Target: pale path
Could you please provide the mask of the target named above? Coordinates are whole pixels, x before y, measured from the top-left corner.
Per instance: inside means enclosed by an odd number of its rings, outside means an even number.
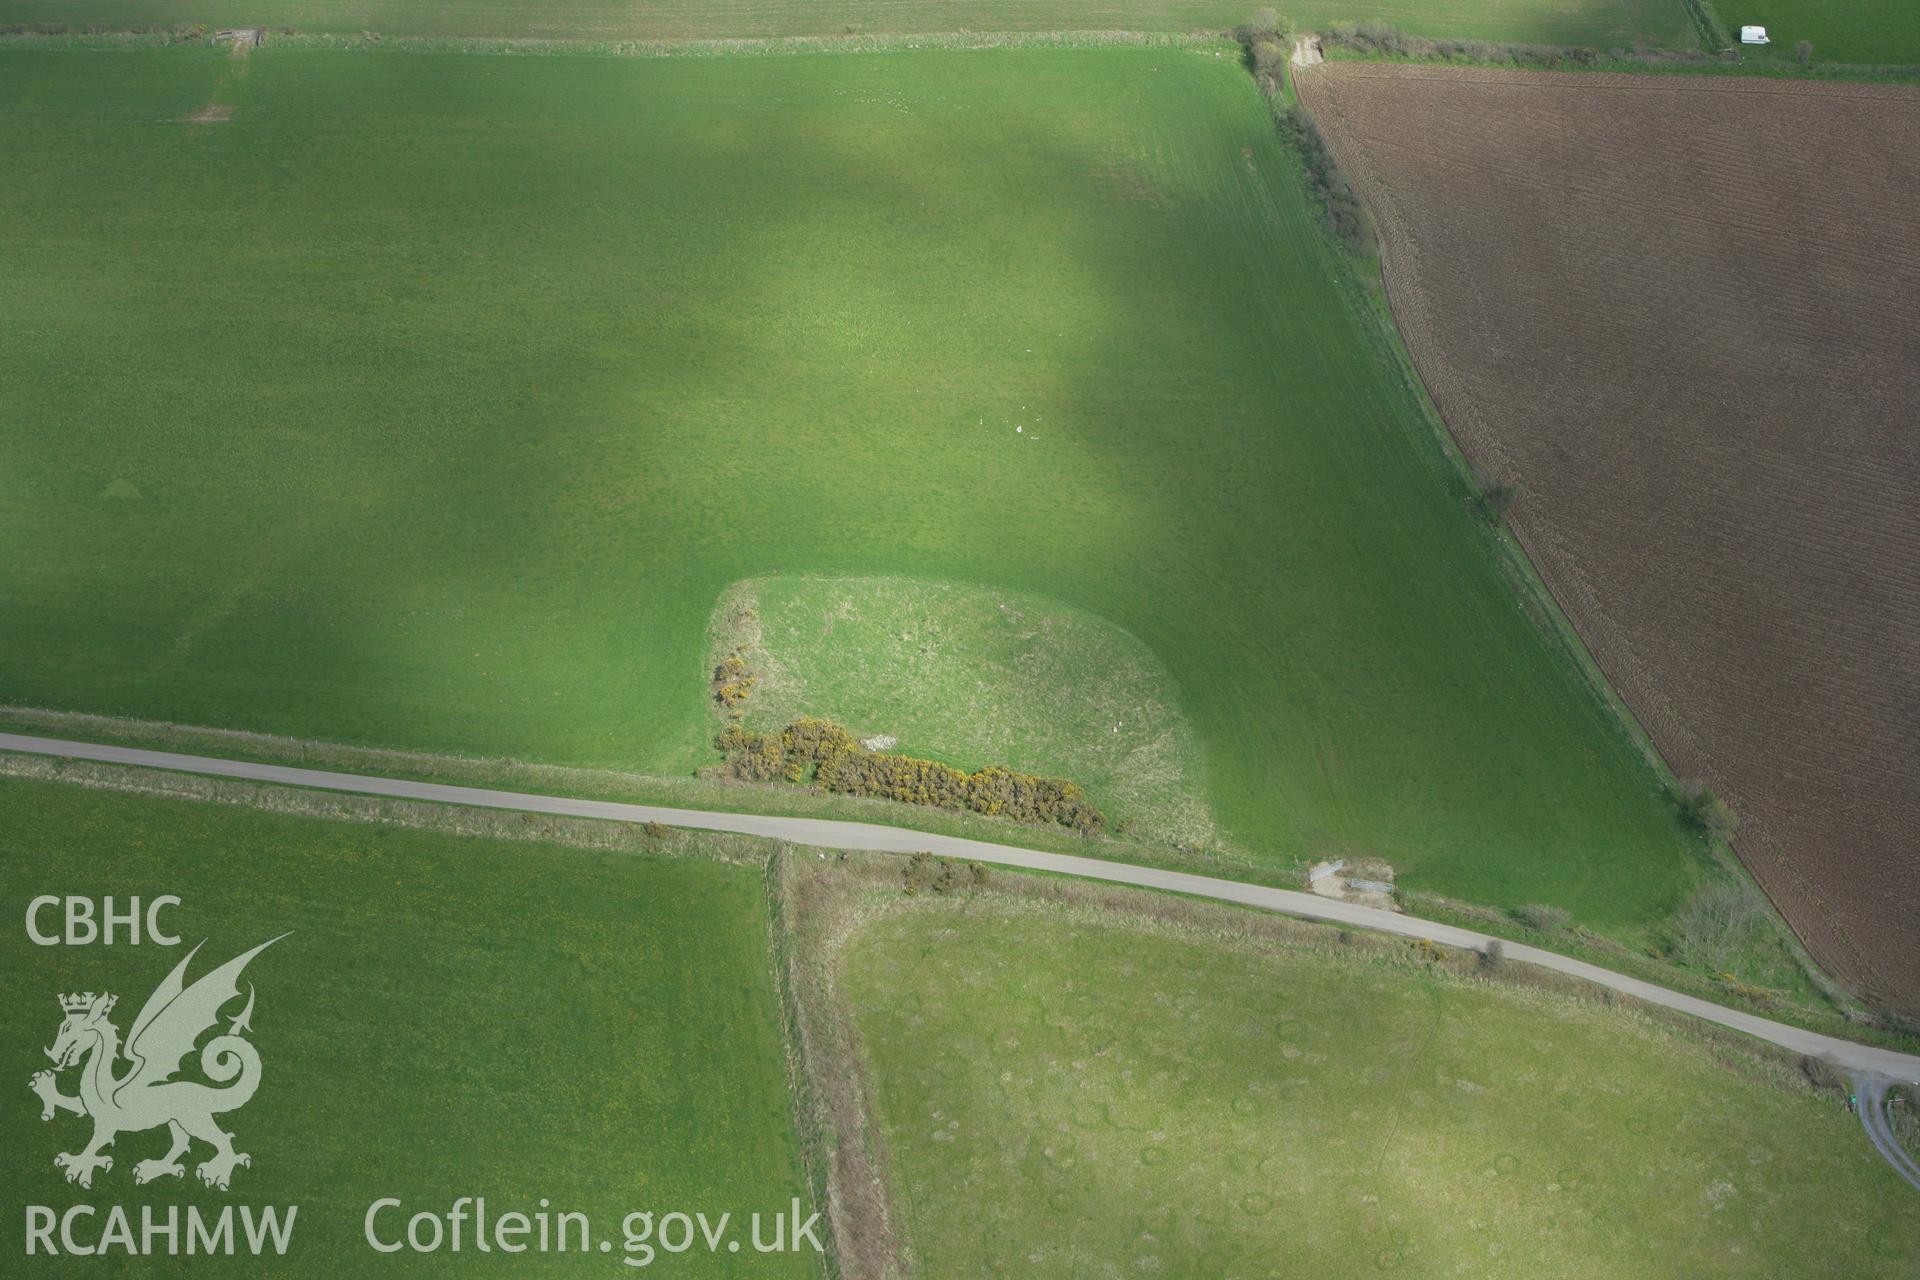
[[[505,791],[333,772],[0,732],[0,750],[138,766],[292,786],[469,806],[631,822],[655,821],[677,827],[740,833],[821,848],[906,853],[921,851],[980,862],[1167,891],[1262,908],[1288,915],[1479,951],[1495,940],[1491,935],[1313,895],[1201,875],[1008,846],[970,839],[857,822],[703,811]],[[1502,940],[1507,958],[1582,978],[1645,1002],[1692,1015],[1771,1042],[1796,1053],[1827,1057],[1849,1072],[1920,1083],[1920,1057],[1869,1046],[1772,1021],[1542,949]]]

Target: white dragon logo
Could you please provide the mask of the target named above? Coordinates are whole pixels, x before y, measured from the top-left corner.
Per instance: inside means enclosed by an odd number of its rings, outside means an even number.
[[[216,1149],[195,1171],[202,1183],[226,1191],[235,1166],[252,1164],[250,1156],[234,1150],[231,1134],[222,1130],[213,1117],[245,1106],[257,1089],[261,1075],[260,1055],[241,1034],[249,1031],[255,996],[250,983],[246,1007],[200,1053],[201,1072],[224,1088],[173,1078],[202,1035],[217,1024],[221,1007],[239,995],[238,978],[247,964],[278,937],[249,950],[186,987],[183,975],[200,946],[196,945],[149,997],[133,1024],[123,1052],[132,1067],[116,1077],[114,1068],[122,1053],[118,1029],[107,1019],[118,998],[90,992],[59,997],[65,1016],[54,1045],[45,1051],[56,1067],[34,1074],[29,1085],[43,1102],[42,1121],[51,1120],[58,1110],[92,1117],[94,1136],[83,1150],[54,1157],[68,1180],[88,1189],[96,1170],[111,1171],[112,1159],[100,1153],[121,1133],[168,1126],[172,1145],[164,1157],[137,1162],[134,1182],[144,1184],[162,1176],[184,1176],[180,1158],[197,1138]],[[59,1094],[54,1073],[83,1062],[77,1097]]]

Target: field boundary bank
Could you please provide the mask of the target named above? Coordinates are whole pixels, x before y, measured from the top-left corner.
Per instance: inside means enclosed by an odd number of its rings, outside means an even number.
[[[777,844],[766,853],[760,868],[767,930],[769,977],[777,1001],[788,1099],[803,1175],[815,1207],[826,1220],[826,1242],[823,1254],[823,1271],[832,1280],[845,1276],[844,1256],[847,1236],[834,1214],[833,1177],[834,1136],[823,1090],[831,1078],[816,1069],[816,1052],[809,1037],[808,1010],[802,1003],[801,988],[805,955],[796,927],[795,906],[787,890],[787,852]]]
[[[1500,941],[1506,958],[1580,978],[1623,994],[1771,1041],[1795,1053],[1829,1057],[1839,1066],[1920,1082],[1920,1056],[1796,1027],[1530,945],[1463,928],[1294,891],[1201,875],[863,823],[713,812],[416,782],[0,733],[0,751],[77,759],[315,789],[428,801],[434,803],[633,822],[655,821],[679,827],[766,837],[812,848],[898,854],[924,851],[956,859],[1217,900],[1344,927],[1358,928],[1468,951],[1481,951]]]
[[[869,54],[930,50],[979,51],[1009,49],[1167,48],[1238,52],[1239,47],[1225,32],[1151,32],[1114,29],[1029,32],[933,32],[929,33],[623,41],[491,37],[383,36],[377,33],[270,33],[260,49],[462,53],[499,56],[563,56],[644,59],[678,59],[799,56],[811,54]],[[207,42],[201,38],[183,39],[169,32],[23,33],[0,33],[0,48],[91,49],[204,48]]]
[[[609,41],[580,38],[388,36],[377,33],[271,32],[260,49],[461,53],[480,55],[624,58],[641,60],[891,53],[911,51],[1061,50],[1128,47],[1240,52],[1241,46],[1228,31],[1164,32],[1112,29],[1013,32],[977,31]],[[1695,75],[1786,81],[1861,83],[1920,83],[1920,64],[1814,63],[1807,65],[1728,61],[1703,53],[1566,45],[1567,49],[1595,55],[1593,62],[1535,63],[1522,56],[1529,50],[1551,46],[1510,46],[1518,52],[1506,57],[1404,56],[1333,46],[1322,49],[1333,61],[1390,65],[1652,76]],[[0,30],[0,50],[203,48],[208,37],[164,31],[49,32]]]

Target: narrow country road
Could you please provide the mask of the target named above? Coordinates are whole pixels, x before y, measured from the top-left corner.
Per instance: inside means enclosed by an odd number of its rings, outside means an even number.
[[[979,862],[1161,890],[1257,907],[1292,916],[1480,951],[1493,940],[1491,935],[1313,895],[1201,875],[1008,846],[964,838],[856,822],[693,810],[505,791],[359,775],[0,732],[0,750],[111,763],[317,789],[477,807],[633,822],[657,821],[675,827],[733,832],[819,848],[908,853],[921,851]],[[1920,1083],[1920,1056],[1864,1045],[1776,1022],[1532,946],[1502,941],[1507,958],[1582,978],[1620,993],[1746,1033],[1797,1053],[1827,1057],[1853,1076]]]
[[[1871,1142],[1880,1153],[1911,1186],[1920,1191],[1920,1162],[1901,1145],[1893,1130],[1888,1093],[1890,1086],[1896,1082],[1874,1073],[1856,1073],[1853,1078],[1855,1101],[1862,1124]]]

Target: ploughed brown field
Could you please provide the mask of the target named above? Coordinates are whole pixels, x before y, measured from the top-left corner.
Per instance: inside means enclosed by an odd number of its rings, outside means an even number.
[[[1867,997],[1920,1014],[1920,90],[1718,78],[1535,73],[1327,63],[1298,75],[1303,100],[1379,222],[1389,299],[1419,371],[1458,442],[1476,467],[1522,489],[1511,524],[1566,612],[1678,774],[1713,785],[1742,815],[1738,852],[1820,961]]]

